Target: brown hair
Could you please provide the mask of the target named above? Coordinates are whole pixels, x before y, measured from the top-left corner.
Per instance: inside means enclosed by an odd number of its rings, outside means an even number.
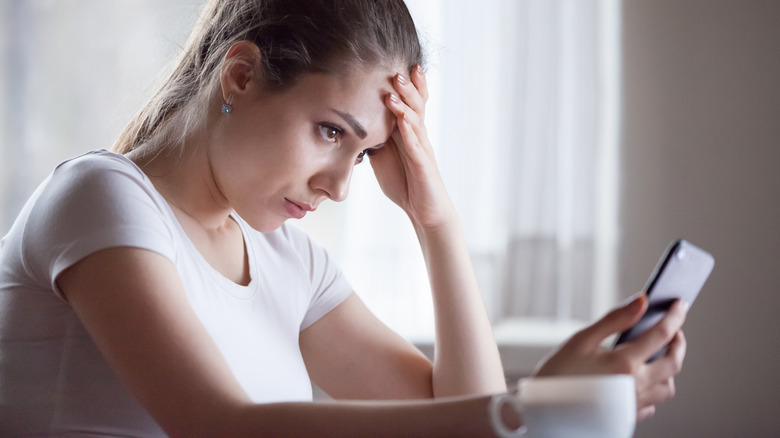
[[[154,148],[181,144],[190,133],[202,128],[210,103],[219,94],[219,75],[228,51],[237,41],[248,40],[257,45],[261,54],[261,75],[268,90],[282,92],[304,74],[319,72],[337,73],[350,64],[393,66],[406,65],[408,70],[423,62],[423,55],[416,28],[403,0],[210,0],[204,9],[171,76],[127,126],[113,147],[114,152],[126,153],[147,142]]]

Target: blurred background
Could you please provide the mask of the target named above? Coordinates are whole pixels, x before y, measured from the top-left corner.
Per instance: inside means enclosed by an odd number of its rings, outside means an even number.
[[[772,0],[484,0],[477,6],[464,0],[408,0],[429,54],[427,70],[432,92],[426,119],[442,172],[463,221],[472,256],[508,374],[513,379],[529,374],[538,360],[572,332],[640,289],[667,243],[681,236],[712,252],[717,263],[684,328],[689,344],[685,368],[676,380],[678,395],[637,428],[636,437],[778,437],[780,393],[777,310],[780,306],[780,98],[780,3]],[[203,2],[192,0],[0,0],[0,235],[5,233],[28,196],[58,162],[92,149],[109,148],[124,125],[151,94],[183,44]],[[391,327],[430,352],[433,322],[424,267],[413,232],[403,214],[383,198],[366,163],[356,169],[348,201],[328,204],[299,224],[333,253],[366,303]]]

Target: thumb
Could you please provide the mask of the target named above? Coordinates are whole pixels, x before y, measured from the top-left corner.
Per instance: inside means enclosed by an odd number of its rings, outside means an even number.
[[[647,299],[645,294],[641,294],[639,297],[622,306],[611,311],[602,318],[582,331],[581,335],[594,345],[600,344],[604,339],[613,334],[621,332],[626,330],[633,326],[640,319],[647,309]]]

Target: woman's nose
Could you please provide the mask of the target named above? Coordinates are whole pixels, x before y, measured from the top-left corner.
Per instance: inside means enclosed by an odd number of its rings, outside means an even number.
[[[338,202],[344,201],[347,197],[349,190],[349,186],[353,169],[354,169],[354,163],[349,163],[349,166],[341,164],[331,166],[319,172],[312,178],[311,183],[312,187],[316,190],[324,191],[331,200]]]

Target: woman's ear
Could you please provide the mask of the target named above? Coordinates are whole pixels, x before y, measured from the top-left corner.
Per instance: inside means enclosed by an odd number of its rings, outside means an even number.
[[[253,87],[257,88],[262,79],[261,74],[261,53],[257,45],[249,41],[244,40],[238,42],[231,46],[227,53],[222,67],[220,81],[223,101],[227,101],[230,96],[238,97],[252,90]]]

